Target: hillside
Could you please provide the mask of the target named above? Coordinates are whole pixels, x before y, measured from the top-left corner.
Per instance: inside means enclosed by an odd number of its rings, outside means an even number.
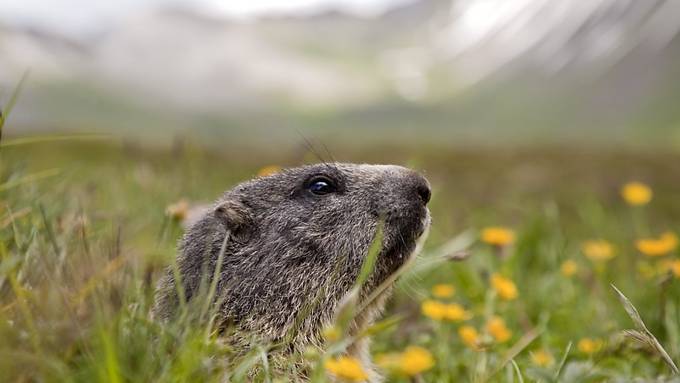
[[[669,1],[630,2],[602,0],[585,3],[537,2],[491,3],[477,0],[455,1],[426,0],[399,6],[371,19],[331,10],[309,15],[269,15],[253,21],[233,20],[192,8],[161,8],[128,17],[122,22],[107,26],[102,33],[75,38],[61,36],[58,32],[23,26],[6,26],[0,29],[0,85],[5,95],[25,70],[30,69],[31,77],[13,117],[15,135],[29,130],[101,130],[125,133],[169,131],[208,134],[254,130],[322,128],[350,127],[357,131],[388,129],[411,130],[413,124],[433,135],[457,141],[521,138],[530,133],[535,137],[559,140],[593,135],[595,139],[634,142],[647,139],[677,142],[678,113],[672,102],[680,93],[680,73],[677,63],[680,56],[678,2]]]

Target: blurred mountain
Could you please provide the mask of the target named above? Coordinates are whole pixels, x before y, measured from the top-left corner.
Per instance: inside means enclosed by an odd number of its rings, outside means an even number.
[[[74,39],[34,27],[0,27],[0,97],[6,95],[24,71],[30,69],[30,80],[13,118],[21,126],[87,129],[94,127],[130,130],[208,125],[216,131],[222,125],[270,127],[274,125],[343,127],[359,130],[413,131],[414,124],[436,136],[452,135],[461,140],[526,134],[574,138],[596,130],[611,138],[611,131],[632,140],[651,128],[664,134],[677,134],[680,115],[673,103],[680,94],[680,16],[680,2],[669,0],[595,0],[589,1],[503,0],[425,0],[404,4],[371,19],[331,10],[309,15],[268,15],[253,21],[228,20],[197,9],[163,8],[130,17],[106,28],[104,33]]]

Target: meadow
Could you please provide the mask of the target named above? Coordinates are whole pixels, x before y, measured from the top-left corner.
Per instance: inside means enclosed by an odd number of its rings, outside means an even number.
[[[400,278],[383,320],[371,329],[373,358],[390,382],[580,382],[680,381],[672,361],[680,362],[680,259],[678,255],[680,156],[672,152],[559,147],[474,149],[404,145],[369,148],[329,147],[335,159],[348,162],[397,163],[421,170],[433,184],[432,229],[422,252]],[[155,282],[174,257],[188,203],[211,201],[226,189],[261,172],[320,160],[307,149],[257,152],[235,146],[216,150],[181,141],[167,148],[151,148],[129,141],[83,138],[66,140],[6,139],[0,152],[0,382],[68,382],[297,381],[297,375],[271,369],[266,345],[238,356],[208,326],[191,318],[162,326],[149,318]],[[311,350],[301,357],[316,366],[310,379],[323,382],[326,372],[343,381],[361,381],[366,371],[353,360],[339,355],[346,340],[328,328],[329,351]],[[627,306],[613,284],[631,301]],[[634,305],[645,326],[635,321]]]

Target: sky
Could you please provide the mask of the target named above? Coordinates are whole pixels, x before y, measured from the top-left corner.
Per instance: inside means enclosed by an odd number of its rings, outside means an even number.
[[[31,25],[41,27],[53,28],[69,34],[77,34],[93,32],[129,14],[164,5],[192,6],[201,8],[215,14],[241,18],[249,18],[262,13],[279,12],[291,13],[308,12],[326,8],[335,8],[368,15],[378,13],[392,5],[405,2],[405,0],[0,0],[0,23]]]

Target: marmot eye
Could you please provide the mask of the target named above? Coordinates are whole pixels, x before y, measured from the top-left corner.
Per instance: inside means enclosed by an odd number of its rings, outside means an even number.
[[[335,192],[337,191],[337,187],[335,185],[333,181],[325,177],[313,177],[308,183],[307,189],[312,193],[316,195],[323,195]]]

